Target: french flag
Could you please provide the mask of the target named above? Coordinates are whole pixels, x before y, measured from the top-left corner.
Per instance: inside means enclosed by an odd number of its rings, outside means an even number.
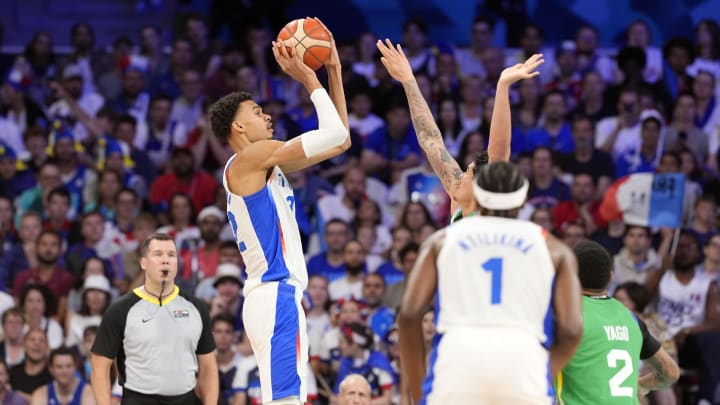
[[[666,173],[662,174],[648,173],[636,173],[624,177],[616,181],[605,193],[600,208],[600,214],[606,221],[621,220],[627,224],[654,227],[680,228],[681,224],[685,187],[685,176],[680,173]]]

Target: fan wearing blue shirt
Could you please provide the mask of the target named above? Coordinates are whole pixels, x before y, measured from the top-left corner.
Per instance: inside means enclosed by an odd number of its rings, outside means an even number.
[[[418,166],[420,162],[420,147],[412,125],[408,107],[405,102],[396,102],[390,106],[386,114],[387,126],[381,128],[370,134],[365,143],[365,148],[361,157],[361,166],[366,172],[375,176],[389,185],[404,169]]]
[[[308,276],[321,275],[327,277],[330,282],[340,278],[346,275],[346,271],[344,261],[343,249],[345,245],[350,239],[350,229],[347,223],[340,219],[334,218],[326,223],[324,237],[327,250],[311,257],[307,264]]]
[[[544,120],[543,126],[529,131],[526,135],[526,146],[530,152],[541,146],[547,147],[558,153],[569,154],[574,151],[574,140],[572,134],[571,127],[565,119],[567,111],[567,103],[564,93],[558,90],[553,90],[544,95],[543,102],[543,108],[542,113]]]
[[[377,273],[370,273],[363,280],[362,298],[364,299],[368,306],[370,313],[368,324],[376,335],[384,338],[395,321],[395,312],[383,305],[383,300],[385,296],[386,288],[385,280],[383,276]]]

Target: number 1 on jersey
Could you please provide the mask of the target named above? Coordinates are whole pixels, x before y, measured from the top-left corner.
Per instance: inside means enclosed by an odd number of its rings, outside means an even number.
[[[502,276],[503,258],[491,258],[483,263],[482,268],[486,271],[491,272],[491,304],[495,305],[501,303],[502,280]]]

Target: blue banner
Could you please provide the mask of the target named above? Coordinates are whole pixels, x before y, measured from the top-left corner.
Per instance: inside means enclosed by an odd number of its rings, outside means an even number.
[[[653,178],[649,207],[648,220],[648,226],[653,227],[659,227],[680,228],[682,217],[685,188],[685,178],[684,174],[678,173],[671,173],[667,174],[655,174]]]

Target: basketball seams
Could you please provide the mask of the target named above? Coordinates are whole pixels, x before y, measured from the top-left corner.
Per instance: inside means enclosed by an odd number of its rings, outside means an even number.
[[[300,40],[299,45],[301,45],[305,48],[306,52],[311,48],[320,44],[311,44],[308,48],[304,43],[305,38],[307,38],[313,33],[319,30],[326,31],[322,25],[318,24],[314,27],[308,31],[305,31],[303,23],[303,31],[304,35],[302,39]],[[313,57],[318,63],[321,66],[325,63],[319,59],[311,50],[308,54]],[[327,47],[330,47],[330,42],[326,40],[322,40],[310,37],[311,40],[323,41],[328,44]]]
[[[330,34],[321,24],[317,24],[308,31],[305,30],[305,25],[306,19],[299,19],[295,25],[295,32],[292,32],[287,25],[283,27],[283,31],[287,33],[289,37],[281,41],[285,41],[292,39],[296,41],[293,47],[298,49],[298,46],[302,46],[302,52],[296,52],[301,59],[305,63],[304,56],[309,53],[319,65],[318,68],[324,64],[324,63],[319,57],[315,55],[311,48],[316,47],[331,48]],[[311,35],[319,30],[324,31],[327,35],[328,39],[314,38]],[[298,35],[302,30],[302,37],[298,39]],[[308,40],[309,44],[305,44],[306,40]]]

